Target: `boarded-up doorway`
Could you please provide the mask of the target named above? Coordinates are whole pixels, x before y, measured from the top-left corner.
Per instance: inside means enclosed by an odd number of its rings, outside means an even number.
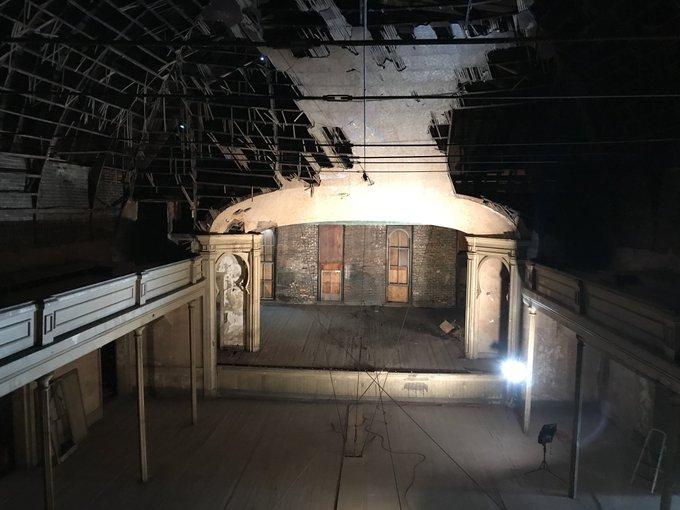
[[[407,231],[401,228],[398,228],[389,230],[388,239],[388,262],[389,264],[387,278],[387,301],[405,303],[409,302],[410,262],[410,237]]]
[[[319,225],[319,275],[320,301],[341,301],[342,295],[343,246],[344,236],[344,227],[341,225]]]

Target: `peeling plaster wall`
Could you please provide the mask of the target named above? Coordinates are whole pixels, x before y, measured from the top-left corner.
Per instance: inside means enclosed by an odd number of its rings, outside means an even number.
[[[216,272],[218,295],[217,311],[219,320],[219,346],[223,348],[232,346],[243,347],[245,342],[246,298],[244,286],[248,276],[248,270],[244,263],[238,257],[225,253],[218,261],[216,265]]]

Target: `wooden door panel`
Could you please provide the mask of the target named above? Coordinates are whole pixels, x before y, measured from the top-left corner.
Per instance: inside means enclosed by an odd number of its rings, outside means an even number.
[[[344,227],[341,225],[319,225],[319,263],[320,285],[320,299],[326,301],[340,301],[342,292],[343,251],[344,235]]]
[[[271,299],[273,296],[273,288],[272,281],[270,280],[268,281],[263,281],[262,297],[265,298]]]
[[[389,285],[387,289],[387,300],[390,302],[401,302],[405,303],[408,302],[408,286],[398,285]]]
[[[320,294],[321,300],[330,301],[339,301],[341,298],[341,270],[329,270],[321,269],[321,277]]]
[[[343,225],[319,225],[319,262],[322,266],[326,264],[342,264],[343,258]]]

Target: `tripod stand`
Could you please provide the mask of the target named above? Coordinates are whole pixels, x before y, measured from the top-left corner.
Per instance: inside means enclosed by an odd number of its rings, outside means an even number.
[[[563,481],[561,477],[560,477],[551,470],[546,460],[547,447],[547,443],[543,441],[542,445],[543,449],[543,458],[538,468],[524,473],[526,475],[538,472],[545,471],[547,472],[559,480]]]

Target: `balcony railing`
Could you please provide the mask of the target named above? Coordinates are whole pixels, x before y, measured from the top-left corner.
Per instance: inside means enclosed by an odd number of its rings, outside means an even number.
[[[674,311],[668,310],[590,280],[538,264],[530,264],[527,268],[527,286],[532,290],[580,314],[605,327],[670,360],[674,359],[676,351],[680,348],[680,318]]]
[[[200,280],[202,276],[200,257],[197,257],[105,281],[54,295],[48,296],[41,300],[25,303],[0,310],[0,360],[34,347],[47,346],[63,335],[70,333],[89,324],[96,323],[123,311],[146,303],[167,295]]]

